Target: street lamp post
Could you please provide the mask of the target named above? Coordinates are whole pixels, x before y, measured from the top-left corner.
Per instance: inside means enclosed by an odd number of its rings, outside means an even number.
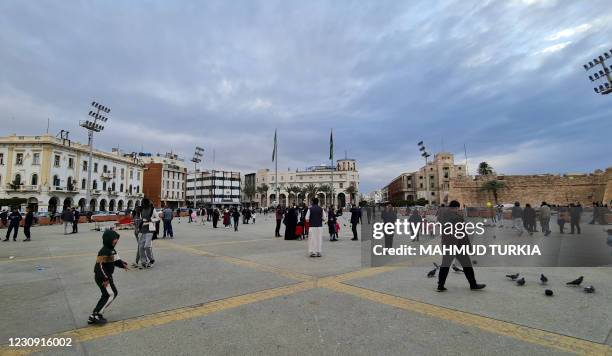
[[[95,110],[89,110],[89,116],[93,118],[93,121],[87,120],[79,122],[80,126],[88,130],[88,136],[89,154],[87,178],[86,195],[86,206],[90,203],[91,193],[92,167],[93,165],[93,138],[94,132],[101,132],[105,127],[97,122],[105,122],[109,119],[100,113],[110,113],[110,108],[104,106],[94,101],[90,104]],[[93,208],[89,204],[89,209]]]
[[[612,93],[612,65],[609,65],[605,62],[612,63],[612,49],[610,49],[609,52],[606,52],[586,64],[583,65],[584,69],[588,72],[593,69],[592,75],[588,76],[591,82],[596,82],[601,79],[607,81],[593,88],[597,94],[606,95]],[[598,65],[602,68],[598,70]]]
[[[425,184],[426,200],[429,201],[429,186],[427,177],[428,173],[427,171],[428,157],[430,157],[430,154],[426,151],[426,147],[424,145],[423,141],[419,141],[418,143],[419,151],[421,152],[421,156],[425,159],[425,169],[424,167],[425,175]]]
[[[194,155],[191,161],[194,163],[194,184],[193,189],[194,195],[193,204],[193,208],[196,209],[197,205],[197,200],[196,202],[197,196],[197,164],[201,162],[203,157],[204,149],[196,145]]]

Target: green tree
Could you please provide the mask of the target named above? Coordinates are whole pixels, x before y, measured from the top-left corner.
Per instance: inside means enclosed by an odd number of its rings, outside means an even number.
[[[489,192],[493,194],[495,204],[499,203],[498,202],[498,191],[499,191],[505,188],[505,183],[501,181],[495,180],[491,180],[486,182],[481,186],[480,190],[483,191]]]
[[[319,187],[312,183],[310,183],[304,187],[302,191],[304,193],[305,191],[305,196],[310,196],[311,199],[316,196],[317,192],[319,191]]]
[[[355,201],[355,195],[357,191],[356,187],[353,185],[349,185],[345,190],[345,192],[349,195],[349,199],[351,204]]]
[[[295,185],[292,185],[288,187],[287,190],[290,194],[291,195],[292,193],[295,197],[295,202],[297,205],[297,200],[298,194],[300,194],[302,190],[301,188]]]
[[[261,195],[265,197],[264,204],[268,205],[267,198],[267,193],[269,189],[269,187],[267,184],[263,183],[258,187],[256,188],[257,192]]]
[[[478,173],[481,175],[489,175],[493,173],[493,169],[488,163],[483,161],[483,162],[480,163],[478,167]]]

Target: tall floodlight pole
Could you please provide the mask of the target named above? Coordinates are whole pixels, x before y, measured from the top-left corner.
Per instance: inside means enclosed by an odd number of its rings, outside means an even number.
[[[330,206],[334,206],[334,174],[335,170],[334,163],[334,157],[333,136],[333,130],[330,130],[330,152],[331,172],[331,193]]]
[[[193,191],[194,195],[193,202],[193,209],[197,208],[197,200],[196,202],[197,196],[197,164],[201,162],[203,157],[204,149],[198,146],[195,147],[194,155],[191,161],[194,163],[194,181]]]
[[[430,201],[429,200],[430,196],[429,195],[429,187],[427,175],[428,175],[427,169],[428,161],[428,157],[430,157],[430,154],[426,151],[426,147],[424,145],[423,141],[419,141],[418,143],[419,151],[421,152],[421,156],[425,159],[425,169],[424,167],[425,175],[425,184],[426,200]]]
[[[86,206],[90,203],[93,159],[93,138],[94,132],[101,132],[105,127],[98,122],[105,122],[109,119],[100,113],[110,113],[110,108],[104,106],[94,101],[90,104],[95,110],[89,110],[89,116],[93,118],[93,121],[87,120],[79,122],[80,126],[88,130],[88,136],[89,154],[87,178],[86,193]],[[88,208],[92,209],[91,204]]]
[[[612,93],[612,49],[610,49],[609,52],[606,52],[586,64],[583,65],[584,69],[588,72],[593,69],[592,75],[588,76],[591,82],[596,82],[601,79],[607,81],[593,88],[597,94],[606,95]],[[598,70],[598,65],[602,68]]]

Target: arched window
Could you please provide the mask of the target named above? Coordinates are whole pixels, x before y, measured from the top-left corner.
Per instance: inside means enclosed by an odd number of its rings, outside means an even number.
[[[114,191],[115,191],[116,186],[114,182],[111,184],[111,190]]]
[[[120,192],[123,192],[124,186],[123,184],[124,183],[120,184]]]
[[[86,179],[82,179],[81,189],[86,189],[86,181],[87,183]]]
[[[92,184],[92,189],[97,190],[97,182],[95,179]]]
[[[107,173],[108,169],[107,165],[104,165],[103,168],[103,173]]]
[[[102,190],[106,191],[107,189],[107,183],[105,180],[103,183]]]
[[[16,174],[14,180],[14,182],[12,182],[16,185],[21,185],[21,176],[20,174]]]
[[[74,189],[74,183],[72,177],[68,177],[67,180],[67,190],[71,191],[72,190]]]
[[[58,175],[54,175],[53,180],[53,186],[57,187],[60,186],[60,180]]]
[[[139,186],[136,186],[136,193],[139,193]]]
[[[35,173],[34,173],[31,178],[31,185],[38,185],[38,175]]]
[[[132,185],[129,185],[129,193],[131,194],[133,189]]]

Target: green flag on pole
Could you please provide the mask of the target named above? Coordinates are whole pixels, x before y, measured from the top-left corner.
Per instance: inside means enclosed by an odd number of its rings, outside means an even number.
[[[331,130],[330,133],[330,158],[328,159],[333,160],[333,130]]]
[[[272,161],[274,162],[276,158],[277,146],[277,132],[275,128],[274,141],[274,145],[272,157]]]

